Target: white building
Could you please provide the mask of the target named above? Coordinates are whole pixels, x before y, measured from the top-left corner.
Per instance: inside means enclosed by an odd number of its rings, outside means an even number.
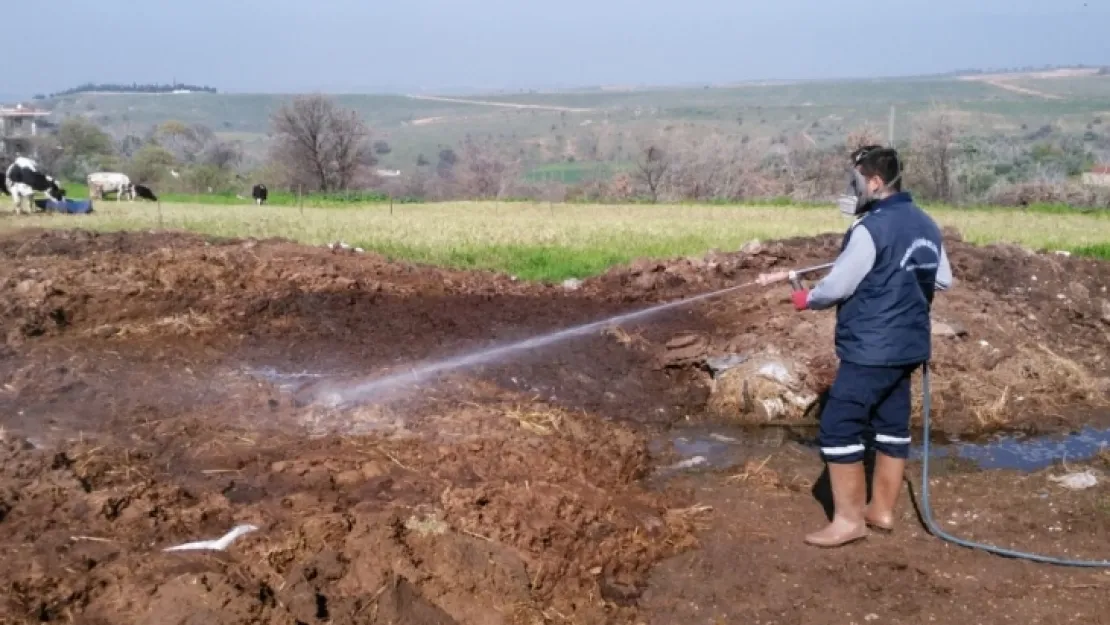
[[[1091,186],[1110,187],[1110,165],[1099,165],[1092,168],[1090,172],[1082,173],[1081,180],[1083,184]]]
[[[13,158],[18,154],[33,156],[35,151],[34,138],[37,134],[38,128],[37,120],[50,114],[49,111],[26,107],[21,104],[11,107],[0,107],[0,156]]]

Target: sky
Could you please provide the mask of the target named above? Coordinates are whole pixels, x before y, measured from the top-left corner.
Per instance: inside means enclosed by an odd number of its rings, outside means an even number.
[[[1081,64],[1110,65],[1106,26],[1110,23],[1110,3],[1102,0],[637,0],[250,0],[50,0],[49,14],[48,45],[10,47],[0,93],[26,94],[57,91],[85,82],[182,82],[210,85],[224,92],[341,92],[488,91],[607,85],[716,84],[747,80],[875,77],[940,73],[959,69]]]

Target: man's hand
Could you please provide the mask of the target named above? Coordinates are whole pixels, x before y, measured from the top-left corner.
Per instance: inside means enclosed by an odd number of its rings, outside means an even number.
[[[794,306],[797,311],[803,311],[807,309],[808,305],[808,297],[809,291],[806,289],[801,289],[792,291],[792,298]]]

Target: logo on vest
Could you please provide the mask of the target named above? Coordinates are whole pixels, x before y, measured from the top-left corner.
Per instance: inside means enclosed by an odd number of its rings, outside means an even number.
[[[924,238],[917,238],[911,244],[903,256],[900,263],[900,267],[904,270],[909,272],[916,271],[920,269],[929,270],[938,268],[940,255],[938,248],[932,241]],[[920,262],[913,258],[915,252],[923,249],[931,251],[933,258],[932,262]]]

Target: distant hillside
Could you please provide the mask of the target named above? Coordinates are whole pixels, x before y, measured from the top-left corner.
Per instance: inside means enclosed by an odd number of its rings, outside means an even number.
[[[1093,70],[1064,69],[1018,73],[966,73],[950,77],[796,82],[768,85],[610,91],[591,91],[448,97],[389,95],[336,95],[339,104],[357,110],[373,129],[374,138],[387,142],[392,150],[381,155],[380,167],[411,171],[420,155],[432,161],[442,148],[456,146],[469,135],[517,144],[522,156],[533,162],[619,161],[636,151],[637,139],[679,129],[697,134],[791,141],[800,138],[815,145],[840,144],[848,132],[866,125],[886,134],[891,107],[895,107],[895,140],[904,140],[913,130],[915,119],[935,105],[946,105],[959,112],[963,133],[1020,137],[1049,124],[1059,132],[1100,137],[1110,125],[1090,126],[1096,118],[1110,119],[1110,77]],[[43,103],[55,112],[55,123],[74,115],[92,120],[119,138],[128,135],[142,136],[154,125],[170,119],[207,125],[221,135],[241,141],[249,153],[263,153],[271,115],[290,94],[189,93],[166,96],[137,93],[102,94],[74,89]]]

